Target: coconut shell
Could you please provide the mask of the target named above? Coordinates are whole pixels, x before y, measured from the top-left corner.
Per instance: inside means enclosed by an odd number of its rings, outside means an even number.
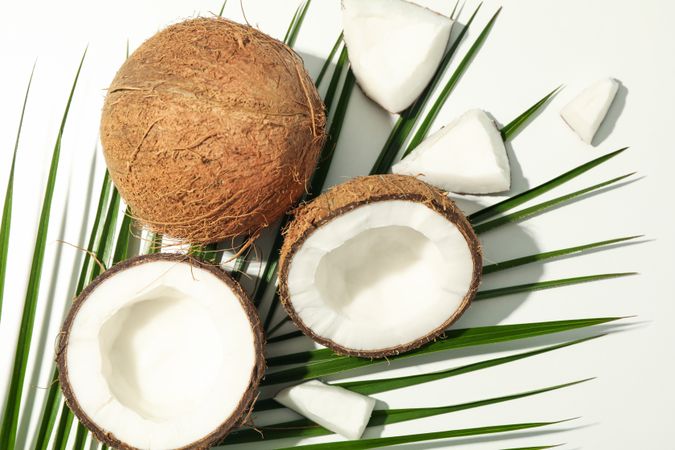
[[[465,215],[442,191],[413,177],[401,175],[389,174],[354,178],[327,191],[309,203],[302,205],[294,211],[295,217],[285,231],[285,239],[281,250],[279,274],[279,289],[280,299],[289,316],[304,334],[339,354],[371,358],[381,358],[406,352],[419,347],[437,338],[464,313],[475,296],[481,279],[482,269],[482,252],[480,243]],[[314,231],[339,216],[364,205],[390,200],[404,200],[421,203],[444,216],[457,227],[466,240],[473,260],[473,277],[469,288],[459,307],[455,311],[444,323],[428,334],[415,341],[400,346],[374,351],[367,351],[347,348],[316,334],[304,324],[294,309],[288,286],[288,279],[291,262],[296,252]]]
[[[199,18],[169,26],[146,41],[125,61],[109,87],[103,108],[100,131],[106,162],[113,181],[136,219],[153,231],[193,243],[214,242],[241,235],[253,235],[282,216],[304,192],[325,139],[325,113],[323,103],[299,56],[283,43],[251,27],[220,18]]]
[[[222,441],[234,428],[245,425],[258,395],[258,388],[265,371],[264,342],[264,333],[255,307],[241,286],[219,267],[205,263],[192,257],[180,254],[159,253],[135,257],[118,264],[103,273],[91,282],[74,301],[63,323],[56,349],[57,355],[56,359],[59,375],[59,380],[65,402],[85,427],[90,430],[99,441],[119,450],[143,450],[131,446],[118,439],[115,435],[99,427],[83,410],[76,398],[68,376],[67,354],[69,338],[73,322],[81,307],[100,284],[118,273],[152,261],[174,261],[178,263],[187,263],[213,274],[229,287],[240,302],[249,319],[254,336],[254,343],[256,355],[256,363],[251,373],[249,388],[242,397],[234,413],[208,435],[197,441],[175,450],[205,450]]]

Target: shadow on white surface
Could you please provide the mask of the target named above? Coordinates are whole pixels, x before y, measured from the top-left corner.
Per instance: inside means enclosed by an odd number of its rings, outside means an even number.
[[[605,118],[601,124],[592,142],[592,146],[599,146],[608,138],[616,127],[618,120],[625,108],[628,94],[628,90],[620,80],[619,82],[619,87],[614,100],[611,105]]]

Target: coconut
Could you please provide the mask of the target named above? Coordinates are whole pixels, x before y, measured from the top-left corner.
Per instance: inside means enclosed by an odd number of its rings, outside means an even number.
[[[614,100],[620,86],[619,81],[613,78],[607,77],[596,82],[586,88],[576,97],[567,104],[561,111],[561,117],[574,132],[586,143],[591,145],[594,137],[605,118]]]
[[[357,178],[333,188],[297,210],[295,218],[287,229],[280,259],[279,284],[280,298],[290,317],[307,336],[341,354],[378,358],[414,349],[436,338],[466,310],[475,294],[481,277],[482,258],[480,244],[467,219],[457,206],[439,190],[413,177],[390,174]]]
[[[385,109],[393,113],[403,111],[413,103],[429,83],[441,62],[450,37],[453,21],[449,18],[418,5],[404,0],[342,0],[342,20],[344,31],[344,40],[348,50],[352,69],[359,85],[365,94]]]
[[[264,367],[262,331],[255,309],[240,286],[220,269],[183,255],[156,254],[134,258],[113,267],[94,280],[77,298],[67,316],[59,340],[57,361],[61,386],[67,404],[79,419],[100,441],[118,449],[205,449],[223,439],[232,428],[244,422],[255,398]]]
[[[153,231],[192,242],[213,242],[240,235],[251,235],[281,217],[304,192],[325,138],[325,112],[321,99],[299,56],[284,44],[251,27],[219,18],[200,18],[172,25],[147,40],[123,64],[108,89],[101,120],[101,140],[110,175],[135,217]]]
[[[355,440],[361,437],[371,417],[376,401],[375,399],[349,390],[342,387],[323,383],[318,380],[311,380],[303,383],[285,388],[275,395],[274,400],[309,419],[323,427],[348,439]]]
[[[439,188],[452,192],[470,194],[485,194],[505,191],[510,188],[510,165],[503,139],[493,120],[483,110],[473,109],[466,112],[446,126],[424,140],[408,155],[391,168],[394,173],[415,176]]]

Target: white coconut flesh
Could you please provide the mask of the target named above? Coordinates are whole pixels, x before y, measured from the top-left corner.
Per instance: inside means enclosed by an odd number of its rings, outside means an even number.
[[[413,176],[437,187],[451,192],[471,194],[486,194],[507,191],[510,187],[510,166],[505,146],[502,137],[493,120],[482,110],[474,109],[468,111],[443,128],[431,135],[421,143],[407,156],[391,168],[394,173]]]
[[[610,107],[613,102],[620,85],[616,79],[610,78],[600,80],[588,87],[569,103],[561,110],[561,117],[578,136],[587,144],[592,144],[593,139],[597,131],[604,120]]]
[[[122,270],[104,281],[87,297],[73,320],[68,337],[66,359],[68,380],[77,404],[98,428],[110,433],[126,444],[139,449],[172,449],[182,447],[201,439],[215,430],[232,416],[250,385],[256,361],[255,335],[246,313],[235,294],[225,283],[209,271],[174,261],[153,261]]]
[[[345,348],[360,351],[377,351],[404,346],[428,335],[446,322],[461,306],[472,282],[473,260],[467,241],[455,224],[442,215],[421,203],[404,200],[386,200],[362,205],[331,220],[315,230],[298,248],[290,263],[287,283],[290,301],[297,316],[312,333]]]
[[[350,391],[344,388],[323,383],[317,380],[313,380],[283,389],[273,398],[278,402],[329,430],[339,434],[349,439],[355,440],[361,437],[369,421],[376,402],[373,398]]]
[[[441,60],[450,37],[453,21],[449,18],[417,5],[401,0],[342,0],[344,39],[349,52],[351,67],[359,84],[367,96],[391,112],[399,112],[411,105],[429,83]]]

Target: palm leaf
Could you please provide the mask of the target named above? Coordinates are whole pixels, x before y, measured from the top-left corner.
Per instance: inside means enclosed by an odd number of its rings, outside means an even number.
[[[354,441],[334,442],[298,446],[285,448],[280,450],[289,450],[293,448],[303,448],[307,450],[317,450],[322,449],[339,450],[368,449],[386,447],[396,445],[434,440],[510,432],[513,431],[536,428],[558,424],[566,421],[566,420],[561,421],[523,423],[491,426],[417,434],[401,436],[367,439]],[[453,445],[450,442],[446,445]]]
[[[307,11],[311,3],[311,0],[304,0],[298,7],[291,23],[284,38],[284,43],[291,47],[294,47],[301,26],[304,21]]]
[[[127,259],[128,255],[128,248],[130,240],[132,236],[131,227],[131,213],[128,206],[125,210],[124,216],[121,223],[117,234],[118,238],[117,239],[113,256],[112,265]]]
[[[414,148],[422,142],[428,133],[431,126],[451,92],[452,92],[481,47],[489,34],[501,11],[501,6],[485,26],[464,57],[449,80],[438,95],[434,103],[422,122],[408,145],[404,155],[408,155]]]
[[[472,224],[476,224],[487,220],[500,214],[510,210],[551,190],[573,179],[599,165],[611,159],[625,151],[629,147],[626,147],[602,156],[572,169],[542,184],[488,207],[482,209],[468,216]]]
[[[73,414],[72,414],[67,406],[64,401],[62,405],[62,409],[55,437],[53,448],[55,450],[65,450],[68,440],[74,418]]]
[[[632,236],[600,241],[592,243],[555,250],[521,257],[499,262],[484,266],[482,272],[485,275],[513,268],[532,263],[558,258],[569,255],[572,255],[584,252],[588,250],[595,249],[608,246],[642,237],[641,235]]]
[[[635,174],[629,173],[574,192],[524,209],[511,214],[499,217],[488,222],[484,222],[473,226],[475,232],[479,234],[496,228],[506,224],[518,222],[533,216],[539,214],[556,206],[576,198],[603,188],[616,183]]]
[[[444,379],[513,362],[582,343],[600,337],[600,335],[566,342],[512,355],[485,360],[474,363],[456,367],[441,371],[393,378],[363,380],[350,382],[330,383],[357,393],[368,395],[415,386],[421,384]],[[255,408],[255,412],[284,408],[271,398],[257,401]]]
[[[321,191],[325,182],[340,135],[353,89],[355,85],[355,78],[352,71],[348,69],[329,131],[329,136],[321,152],[317,166],[311,180],[309,191],[304,200],[308,201],[317,196]],[[283,237],[279,231],[271,253],[262,279],[266,281],[259,289],[261,299],[264,291],[261,287],[265,288],[275,275],[279,257],[278,253],[283,242]],[[278,293],[276,291],[264,320],[264,329],[268,330],[279,304]],[[287,215],[280,229],[281,231],[289,219]],[[339,79],[340,73],[336,70],[333,79]],[[266,271],[269,265],[270,270]]]
[[[412,358],[454,349],[498,343],[563,332],[608,323],[621,318],[615,317],[582,319],[480,327],[464,329],[448,330],[443,337],[422,347],[407,353],[390,357],[387,361]],[[268,385],[292,381],[317,378],[340,373],[358,368],[376,365],[385,362],[385,360],[372,360],[338,355],[327,349],[320,349],[311,351],[300,352],[266,359],[269,367],[288,364],[303,364],[305,365],[273,372],[266,376],[263,384]]]
[[[343,33],[342,31],[336,40],[334,45],[328,55],[316,79],[315,84],[318,87],[321,83],[336,53],[340,46],[343,42]]]
[[[505,450],[542,450],[554,448],[559,447],[565,444],[556,444],[552,445],[539,446],[531,447],[523,447],[504,449]]]
[[[3,207],[2,218],[0,222],[0,320],[2,315],[3,296],[7,265],[7,259],[9,243],[9,238],[11,226],[13,195],[13,188],[15,165],[18,148],[29,94],[35,68],[34,63],[26,89],[17,132],[12,158]]]
[[[500,131],[503,139],[505,141],[512,139],[533,116],[555,96],[563,87],[559,86],[544,97],[501,129]]]
[[[64,132],[69,110],[86,53],[86,49],[77,70],[62,119],[52,157],[49,174],[39,221],[38,229],[22,316],[19,334],[9,389],[9,393],[0,430],[0,447],[4,450],[13,450],[15,445],[18,417],[21,404],[22,394],[33,329],[43,263],[52,202],[59,162],[62,138]]]
[[[528,397],[576,385],[591,380],[586,379],[572,382],[514,394],[458,404],[432,407],[394,409],[374,410],[367,426],[375,427],[398,423],[441,415],[510,401]],[[234,433],[227,438],[224,444],[255,442],[263,439],[267,440],[289,438],[312,437],[333,434],[333,432],[307,419],[300,419],[270,426],[244,430]]]
[[[102,182],[95,216],[90,233],[89,240],[82,264],[82,268],[78,280],[75,295],[79,295],[86,285],[91,279],[92,274],[90,266],[92,263],[92,255],[103,232],[102,221],[103,217],[110,195],[110,191],[112,187],[108,172],[106,171]],[[38,426],[34,450],[46,450],[48,445],[53,428],[58,414],[61,397],[61,393],[58,378],[58,372],[54,368],[39,425]],[[61,416],[71,413],[64,409]],[[65,431],[60,431],[59,433],[63,434]]]
[[[476,295],[475,299],[476,301],[488,299],[520,293],[548,289],[577,284],[635,275],[635,272],[627,272],[623,273],[613,273],[593,275],[575,277],[544,281],[537,282],[479,291]]]
[[[222,17],[223,16],[224,10],[227,4],[227,0],[224,0],[219,11],[218,16],[218,17]]]
[[[369,174],[380,174],[388,172],[394,160],[416,124],[436,88],[440,82],[453,56],[472,24],[482,4],[479,4],[472,14],[470,18],[444,56],[431,81],[416,101],[408,109],[401,113],[390,133],[390,134],[372,168]]]

